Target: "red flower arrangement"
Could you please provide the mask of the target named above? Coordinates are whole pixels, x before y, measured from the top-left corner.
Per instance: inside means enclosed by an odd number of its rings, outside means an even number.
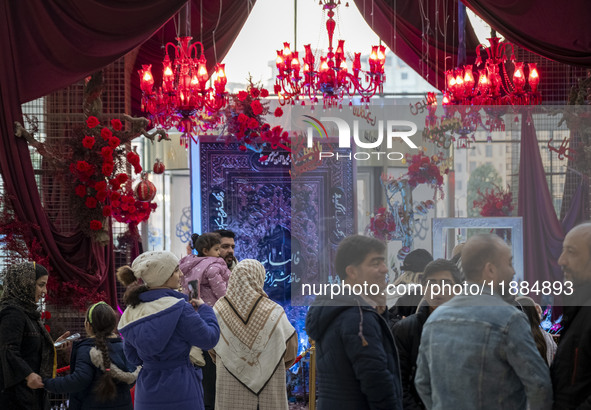
[[[128,164],[132,166],[134,172],[138,174],[142,172],[139,154],[129,150],[121,143],[130,140],[124,135],[122,122],[118,119],[113,119],[107,124],[102,124],[96,116],[89,116],[86,121],[86,127],[74,130],[74,137],[70,141],[72,156],[70,163],[69,170],[73,177],[72,181],[74,194],[72,198],[73,206],[73,214],[78,217],[81,230],[91,237],[100,242],[106,242],[108,238],[107,232],[108,226],[105,222],[105,218],[113,216],[117,221],[124,223],[137,223],[147,220],[150,214],[156,207],[154,203],[137,204],[130,187],[125,185],[132,179],[125,171]],[[125,204],[133,202],[134,206],[127,206],[123,210],[121,197],[125,197]]]
[[[496,185],[489,191],[487,188],[483,194],[479,189],[478,194],[481,198],[478,200],[473,201],[474,208],[480,208],[480,215],[484,217],[499,217],[510,216],[514,208],[512,202],[513,200],[509,185],[506,192]]]
[[[230,96],[230,102],[228,110],[226,112],[226,124],[229,134],[234,135],[238,141],[244,143],[240,148],[244,150],[249,149],[245,146],[257,142],[268,143],[272,149],[281,148],[291,152],[289,145],[288,131],[284,131],[282,127],[278,126],[271,128],[270,124],[266,122],[264,118],[269,112],[269,103],[260,100],[269,96],[268,90],[252,83],[252,79],[249,79],[249,84],[246,91],[240,91],[236,94]],[[276,117],[280,117],[284,114],[282,108],[276,108],[273,114]]]
[[[412,155],[409,159],[407,155],[408,169],[407,174],[409,186],[413,188],[420,184],[429,184],[434,189],[439,191],[443,199],[443,192],[442,188],[443,184],[443,176],[440,168],[440,164],[444,154],[434,155],[431,157],[424,155],[422,151],[418,153],[420,154]],[[446,168],[443,173],[446,174],[450,171]]]
[[[369,233],[374,237],[378,239],[386,241],[393,240],[396,236],[396,225],[394,217],[391,212],[387,211],[385,207],[380,207],[374,214],[371,218],[368,228]]]

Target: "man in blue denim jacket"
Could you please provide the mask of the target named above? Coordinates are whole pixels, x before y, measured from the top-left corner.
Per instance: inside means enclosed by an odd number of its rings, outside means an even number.
[[[501,281],[510,282],[514,274],[510,249],[497,235],[477,235],[469,239],[462,250],[462,265],[468,284],[475,284],[437,309],[429,318],[424,326],[419,353],[415,383],[418,393],[428,409],[481,410],[526,409],[528,402],[531,410],[543,410],[552,408],[552,389],[548,367],[537,350],[526,316],[521,311],[502,300]]]

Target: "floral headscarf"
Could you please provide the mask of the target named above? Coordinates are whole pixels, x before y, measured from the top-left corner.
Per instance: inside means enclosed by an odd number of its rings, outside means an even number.
[[[17,307],[26,312],[32,319],[39,319],[40,316],[37,310],[37,304],[35,299],[36,285],[36,274],[35,265],[32,261],[9,266],[4,273],[4,290],[0,302],[0,308],[8,306]]]
[[[55,350],[52,339],[45,327],[40,321],[40,314],[37,309],[37,304],[35,299],[36,285],[36,267],[34,262],[27,262],[9,266],[4,272],[3,278],[4,290],[0,302],[0,311],[9,307],[16,308],[22,310],[25,314],[39,325],[39,330],[43,338],[43,346],[41,354],[41,362],[40,375],[44,378],[55,376],[56,360]]]

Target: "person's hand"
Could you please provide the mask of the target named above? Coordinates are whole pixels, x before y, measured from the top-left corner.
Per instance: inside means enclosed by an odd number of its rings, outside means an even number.
[[[66,342],[57,347],[56,346],[56,350],[63,350],[68,348],[72,345],[72,341],[66,341]],[[63,340],[70,336],[70,331],[67,331],[64,333],[55,340],[55,342],[58,342]]]
[[[189,303],[191,303],[196,310],[197,308],[205,303],[201,298],[197,298],[197,299],[194,298],[189,301]]]
[[[36,389],[43,388],[44,386],[42,379],[39,374],[32,372],[34,373],[31,373],[26,377],[27,385],[30,389]]]
[[[187,254],[190,255],[192,254],[192,249],[190,243],[187,243],[187,248],[186,246]]]

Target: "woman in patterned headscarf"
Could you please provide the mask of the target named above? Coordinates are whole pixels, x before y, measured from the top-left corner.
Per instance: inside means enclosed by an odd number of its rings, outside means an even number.
[[[297,335],[294,328],[289,322],[282,307],[269,299],[263,288],[266,273],[262,264],[255,260],[246,259],[238,263],[230,277],[226,295],[217,301],[214,308],[221,332],[219,341],[214,350],[217,370],[216,389],[216,409],[227,410],[233,409],[252,410],[288,410],[285,378],[285,369],[294,362],[297,354]]]
[[[47,291],[48,272],[44,267],[33,262],[28,262],[10,266],[5,270],[3,279],[4,291],[0,300],[0,408],[4,410],[22,409],[33,410],[47,409],[48,402],[41,379],[55,376],[56,360],[54,342],[40,320],[40,314],[37,308],[37,302]],[[58,340],[65,338],[70,332],[66,332]]]

